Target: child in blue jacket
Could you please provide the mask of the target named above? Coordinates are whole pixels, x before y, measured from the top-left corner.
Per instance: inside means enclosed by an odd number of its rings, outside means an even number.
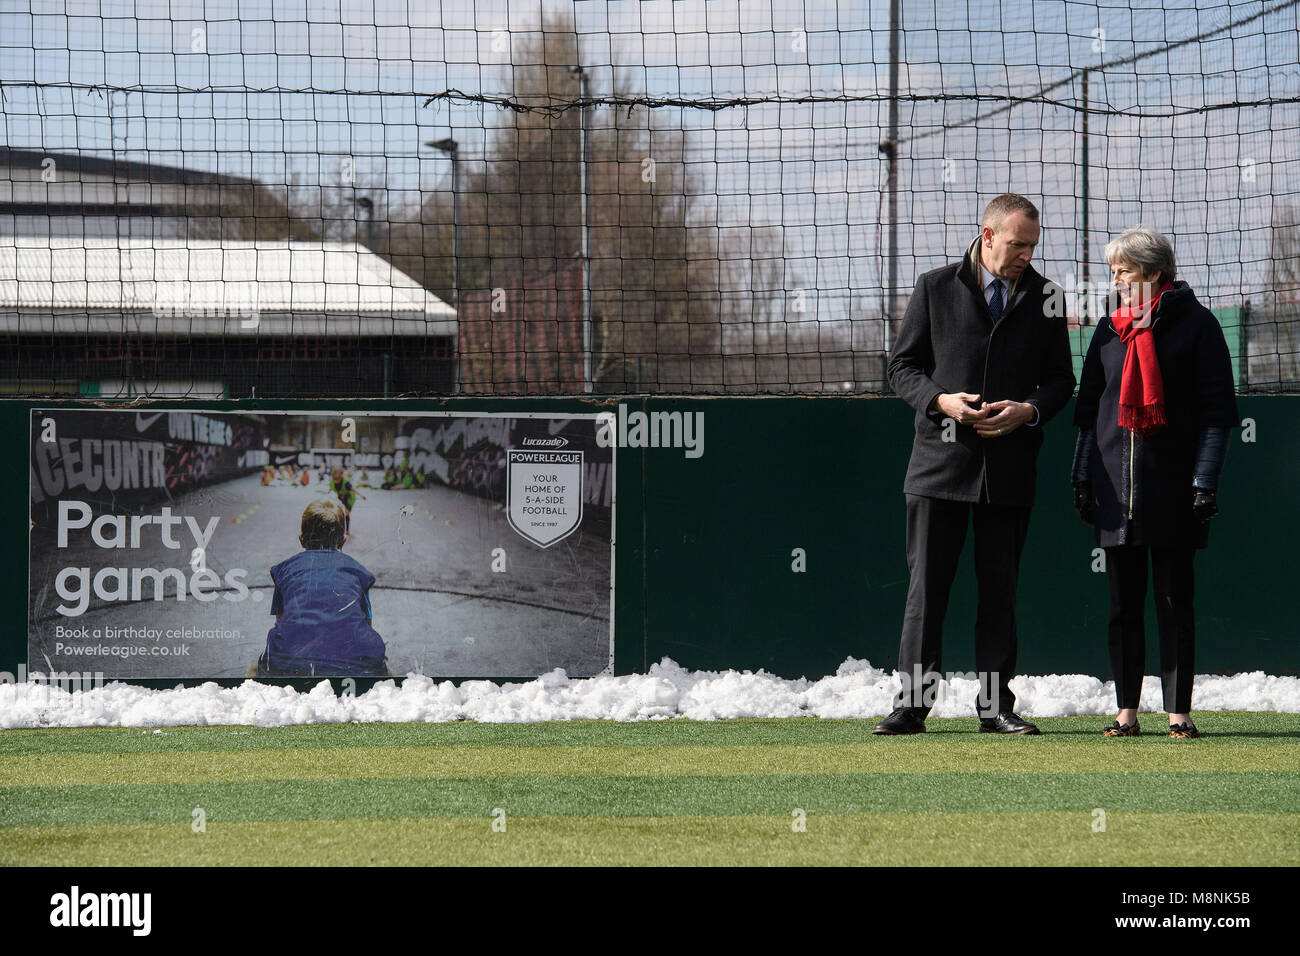
[[[266,648],[257,665],[257,676],[389,676],[384,639],[371,627],[372,611],[368,591],[377,579],[362,564],[341,552],[346,532],[346,513],[338,501],[322,500],[310,504],[303,512],[299,540],[304,550],[271,568],[275,590],[271,610],[277,620],[268,632]]]

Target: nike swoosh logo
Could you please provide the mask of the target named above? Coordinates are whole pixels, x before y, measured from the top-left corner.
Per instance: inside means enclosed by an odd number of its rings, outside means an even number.
[[[554,436],[565,429],[570,423],[571,419],[560,419],[557,426],[557,420],[550,420],[548,423],[548,431],[550,436]]]
[[[166,413],[159,413],[149,416],[145,416],[138,412],[136,414],[136,426],[138,432],[142,432],[148,429],[149,427]]]

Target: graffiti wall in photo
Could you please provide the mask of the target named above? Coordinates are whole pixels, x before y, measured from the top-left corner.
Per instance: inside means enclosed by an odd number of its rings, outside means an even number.
[[[134,509],[139,505],[171,499],[182,492],[245,474],[268,463],[261,421],[246,415],[168,411],[114,410],[56,410],[33,410],[30,432],[31,445],[30,486],[33,514],[47,512],[53,502],[65,497]]]
[[[598,445],[596,438],[598,425],[592,417],[580,418],[459,418],[436,421],[416,418],[405,423],[398,449],[405,452],[411,471],[422,472],[436,482],[476,496],[502,502],[506,500],[510,452],[582,452],[582,505],[594,518],[607,520],[613,499],[613,449]]]

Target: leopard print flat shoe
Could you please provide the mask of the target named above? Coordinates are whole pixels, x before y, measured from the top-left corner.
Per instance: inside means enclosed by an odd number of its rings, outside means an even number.
[[[1134,737],[1140,735],[1140,727],[1136,721],[1130,724],[1121,724],[1116,720],[1111,726],[1102,731],[1103,737]]]

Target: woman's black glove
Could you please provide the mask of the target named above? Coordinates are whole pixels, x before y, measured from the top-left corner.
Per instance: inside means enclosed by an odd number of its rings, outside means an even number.
[[[1199,432],[1194,469],[1194,495],[1192,509],[1197,520],[1204,524],[1219,513],[1216,491],[1230,435],[1230,429],[1222,427],[1205,427]]]
[[[1091,472],[1091,464],[1096,448],[1096,434],[1094,428],[1089,427],[1080,429],[1077,437],[1071,469],[1071,481],[1076,487],[1081,484],[1090,482]]]
[[[1192,509],[1196,518],[1203,523],[1207,523],[1213,517],[1219,513],[1216,491],[1208,489],[1196,488],[1193,501]]]
[[[1074,485],[1074,504],[1077,512],[1082,520],[1089,525],[1093,524],[1092,497],[1092,489],[1091,482],[1079,482]]]
[[[1230,436],[1230,429],[1222,427],[1204,427],[1199,432],[1195,458],[1193,484],[1197,489],[1215,491],[1218,485]]]

